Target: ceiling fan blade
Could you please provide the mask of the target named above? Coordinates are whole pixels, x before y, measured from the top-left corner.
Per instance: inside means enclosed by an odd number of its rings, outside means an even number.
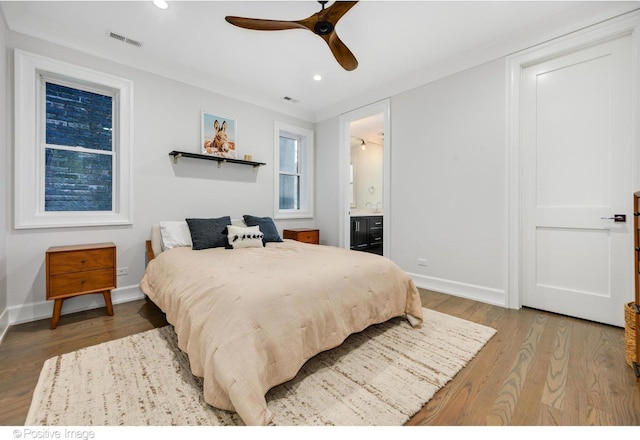
[[[294,29],[307,29],[306,27],[294,21],[273,20],[248,18],[231,16],[226,16],[225,20],[231,24],[239,27],[254,30],[272,31]]]
[[[357,68],[358,62],[354,55],[344,43],[340,39],[335,31],[323,37],[323,38],[328,44],[331,51],[338,62],[346,71],[351,71]]]

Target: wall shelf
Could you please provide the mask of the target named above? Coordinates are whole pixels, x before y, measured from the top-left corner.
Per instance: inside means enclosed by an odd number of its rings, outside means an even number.
[[[173,157],[174,163],[177,163],[179,158],[182,157],[215,161],[218,163],[219,168],[223,162],[239,164],[244,165],[248,165],[252,166],[254,170],[258,167],[266,164],[266,163],[236,159],[225,158],[214,156],[181,151],[177,151],[173,150],[168,154]]]

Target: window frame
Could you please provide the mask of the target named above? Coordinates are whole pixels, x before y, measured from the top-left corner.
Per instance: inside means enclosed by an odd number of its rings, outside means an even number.
[[[24,51],[15,48],[14,60],[15,88],[15,209],[14,228],[19,229],[123,225],[132,224],[133,205],[132,190],[132,128],[133,83],[129,80]],[[113,97],[113,159],[112,190],[113,202],[111,211],[44,211],[45,157],[46,145],[44,135],[46,119],[46,108],[44,96],[45,81],[53,82],[82,90],[108,94]]]
[[[314,132],[311,130],[282,122],[276,121],[274,127],[274,219],[301,219],[314,217]],[[300,201],[298,209],[280,209],[280,203],[279,199],[280,193],[280,137],[284,134],[299,139],[298,154],[298,161],[299,165],[298,174],[300,179],[299,184]],[[283,173],[287,175],[294,175],[290,173]]]

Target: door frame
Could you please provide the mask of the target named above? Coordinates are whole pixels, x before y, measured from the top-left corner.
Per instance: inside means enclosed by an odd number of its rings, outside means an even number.
[[[390,232],[391,182],[391,152],[390,99],[387,98],[340,115],[339,120],[339,127],[340,131],[339,142],[339,201],[340,207],[338,215],[339,219],[339,247],[349,248],[350,238],[349,166],[351,159],[350,126],[351,122],[376,114],[383,113],[383,131],[384,135],[383,158],[383,255],[390,258],[391,240]]]
[[[507,286],[506,307],[518,309],[522,307],[522,288],[521,284],[522,262],[522,207],[520,202],[523,197],[521,179],[522,167],[520,138],[521,128],[520,121],[522,82],[521,77],[523,69],[551,58],[575,51],[626,35],[631,35],[632,54],[632,121],[638,121],[640,114],[640,12],[636,11],[594,26],[557,39],[507,57],[506,63],[507,93],[507,149],[508,167],[506,175],[508,223],[506,274],[505,286]],[[632,187],[639,188],[638,170],[640,170],[640,127],[635,123],[632,128]],[[629,203],[633,202],[633,190],[629,195]],[[630,259],[630,267],[634,264]]]

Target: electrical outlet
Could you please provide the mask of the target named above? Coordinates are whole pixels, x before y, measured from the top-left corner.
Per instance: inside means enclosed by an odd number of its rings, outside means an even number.
[[[420,258],[417,260],[417,264],[420,266],[428,266],[427,261],[428,260]]]
[[[128,273],[128,267],[124,267],[122,268],[118,268],[117,270],[117,274],[118,276],[127,275]]]

